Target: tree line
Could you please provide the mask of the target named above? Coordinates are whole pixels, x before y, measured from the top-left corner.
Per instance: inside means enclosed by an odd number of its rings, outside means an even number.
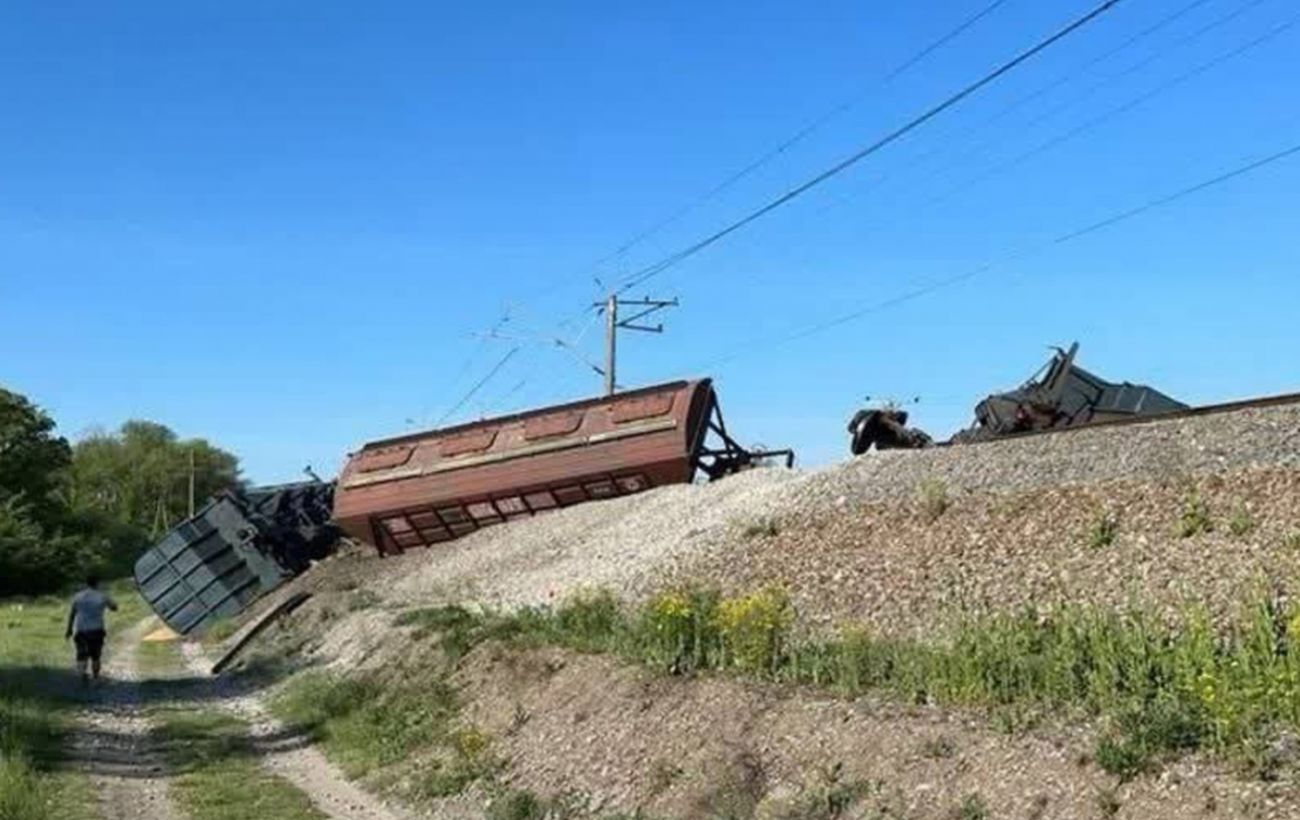
[[[212,493],[242,485],[237,457],[201,439],[181,439],[165,425],[143,420],[128,421],[115,431],[96,431],[73,443],[56,434],[55,420],[26,397],[0,387],[0,595],[45,593],[57,590],[93,571],[110,578],[128,574],[137,556],[164,532],[189,514],[191,475],[195,502],[199,507]]]

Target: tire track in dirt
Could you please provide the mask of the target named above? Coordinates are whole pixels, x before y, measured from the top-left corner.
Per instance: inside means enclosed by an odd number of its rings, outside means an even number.
[[[137,650],[142,636],[153,621],[146,617],[114,642],[122,648],[111,653],[105,666],[105,678],[84,694],[88,704],[77,716],[68,751],[70,766],[88,776],[97,800],[100,815],[106,820],[179,820],[181,814],[176,811],[170,799],[165,754],[151,731],[151,723],[145,712],[138,671]]]
[[[414,820],[415,815],[388,804],[353,783],[316,748],[307,744],[304,738],[291,735],[281,723],[272,717],[256,695],[241,691],[230,679],[209,676],[209,662],[198,644],[187,642],[181,645],[186,667],[191,674],[209,679],[212,690],[211,703],[246,721],[249,725],[249,737],[264,769],[282,778],[306,794],[316,808],[334,820]]]

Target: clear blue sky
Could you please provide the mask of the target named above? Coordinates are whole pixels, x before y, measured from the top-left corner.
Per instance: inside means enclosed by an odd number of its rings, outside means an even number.
[[[53,412],[68,436],[144,416],[236,451],[254,481],[293,480],[306,462],[330,473],[357,443],[438,420],[512,345],[473,339],[510,309],[509,332],[578,335],[597,289],[709,233],[885,133],[1091,6],[1090,2],[1011,0],[887,85],[880,78],[987,4],[988,0],[926,2],[392,3],[43,3],[15,1],[0,10],[0,380]],[[1045,345],[1080,340],[1084,365],[1113,378],[1147,381],[1186,401],[1201,402],[1300,389],[1300,156],[1069,243],[1050,245],[1052,238],[1299,142],[1300,33],[1292,0],[1125,0],[1103,18],[976,96],[821,187],[650,282],[644,291],[682,299],[663,337],[626,336],[619,380],[631,385],[702,373],[716,377],[730,424],[743,440],[796,447],[807,464],[845,454],[844,420],[866,394],[922,397],[914,419],[938,435],[962,426],[980,395],[1021,381],[1047,357]],[[560,350],[528,343],[453,419],[596,393],[600,379]],[[853,99],[854,103],[778,157],[613,260],[594,264],[821,116]],[[777,346],[768,340],[995,260],[981,275],[820,334]],[[599,327],[580,339],[584,356],[599,357]],[[1182,17],[1132,40],[1185,6]]]

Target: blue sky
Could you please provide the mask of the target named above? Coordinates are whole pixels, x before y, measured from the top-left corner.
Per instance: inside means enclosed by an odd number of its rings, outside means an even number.
[[[960,36],[886,84],[880,79],[989,2],[876,3],[672,2],[652,3],[5,3],[0,21],[0,381],[51,410],[68,436],[144,416],[236,451],[254,481],[293,480],[305,463],[330,473],[359,442],[438,421],[516,343],[521,349],[452,420],[596,393],[600,378],[554,345],[474,338],[494,325],[520,337],[572,339],[587,358],[599,358],[600,332],[585,309],[600,289],[721,227],[889,131],[1090,7],[1091,3],[1007,0]],[[1146,382],[1193,403],[1299,389],[1300,156],[1068,243],[1051,239],[1300,142],[1300,28],[1292,0],[1125,0],[1091,26],[874,156],[635,291],[681,299],[663,335],[622,338],[619,381],[633,385],[689,375],[714,375],[731,427],[745,441],[796,447],[804,463],[825,463],[847,453],[843,422],[864,396],[922,397],[913,418],[938,435],[962,426],[982,394],[1021,382],[1047,357],[1046,345],[1080,340],[1083,364],[1108,377]],[[773,339],[992,261],[979,276],[785,345]],[[702,194],[834,109],[818,129],[716,196]],[[618,256],[624,242],[690,205],[689,211]]]

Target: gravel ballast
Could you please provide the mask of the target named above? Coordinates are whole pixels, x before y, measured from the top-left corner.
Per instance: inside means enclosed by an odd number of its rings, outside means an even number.
[[[928,450],[877,452],[817,471],[755,470],[711,484],[670,486],[633,496],[578,506],[474,533],[453,543],[359,566],[363,583],[382,598],[400,606],[455,600],[507,607],[553,603],[579,588],[601,587],[635,600],[667,584],[704,583],[737,590],[772,582],[788,587],[811,624],[851,621],[904,630],[972,605],[1000,607],[1077,600],[1116,604],[1151,600],[1167,610],[1198,599],[1223,612],[1244,586],[1264,579],[1288,581],[1299,556],[1291,556],[1287,538],[1300,524],[1300,406],[1281,406]],[[1191,493],[1202,494],[1217,525],[1214,533],[1178,538],[1178,516]],[[1120,521],[1114,543],[1102,550],[1089,547],[1089,530],[1107,513]],[[949,507],[933,522],[916,499],[923,483],[941,488]],[[1233,537],[1226,522],[1242,507],[1252,520],[1252,531]]]

